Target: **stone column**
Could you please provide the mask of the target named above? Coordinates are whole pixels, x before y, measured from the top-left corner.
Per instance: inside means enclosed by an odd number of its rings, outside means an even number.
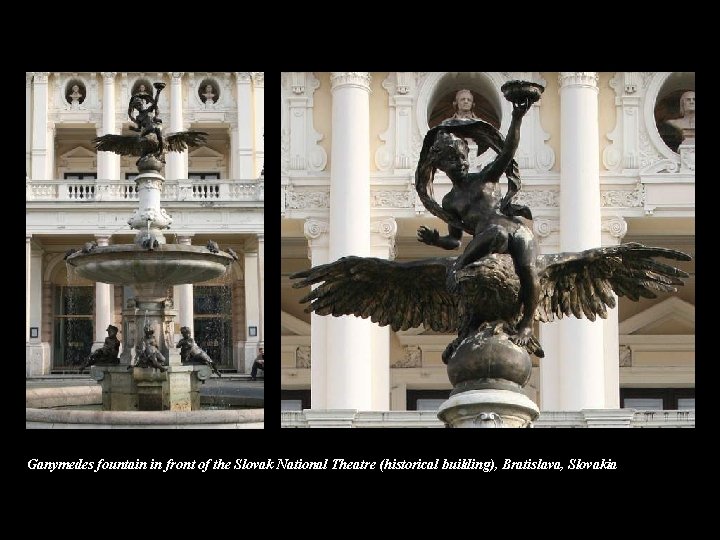
[[[258,331],[259,345],[264,345],[264,234],[257,234],[258,248],[258,255],[257,259],[258,267],[258,304],[259,318]]]
[[[175,300],[175,307],[178,311],[178,315],[177,324],[181,327],[186,326],[192,330],[194,335],[194,310],[193,305],[194,301],[192,284],[174,285],[173,295]],[[177,235],[177,243],[180,245],[191,245],[193,234],[182,233]]]
[[[26,348],[26,376],[50,374],[50,348],[49,343],[43,343],[41,331],[42,325],[42,291],[43,287],[42,276],[43,266],[42,261],[43,253],[41,249],[32,250],[30,239],[26,234],[26,258],[28,249],[30,250],[29,279],[29,295],[30,301],[26,303],[29,314],[27,321],[28,326],[39,330],[37,337],[30,338],[28,333]]]
[[[390,410],[390,331],[390,326],[381,327],[373,324],[372,331],[371,365],[372,373],[372,403],[371,410],[385,411]],[[384,259],[393,260],[395,256],[395,239],[397,232],[397,222],[391,217],[372,222],[370,227],[371,235],[371,256]]]
[[[331,261],[347,255],[370,256],[370,237],[368,230],[370,219],[369,157],[369,107],[370,75],[366,72],[332,72],[331,76],[332,106],[332,161],[330,199],[330,226],[329,257]],[[373,329],[371,321],[350,316],[332,317],[328,322],[327,353],[328,363],[327,370],[328,408],[368,410],[372,407],[371,337]]]
[[[603,322],[604,362],[605,376],[605,402],[604,407],[610,409],[619,409],[620,405],[619,394],[619,341],[618,298],[615,294],[616,307],[612,309],[607,308],[608,316]],[[627,231],[627,223],[622,217],[616,216],[602,219],[602,246],[614,246],[620,244]]]
[[[597,72],[561,72],[559,76],[561,104],[561,142],[560,245],[561,251],[577,252],[600,245],[600,206],[598,102]],[[596,409],[605,407],[603,340],[603,324],[601,320],[591,321],[569,317],[561,320],[560,393],[560,406],[562,410]]]
[[[252,241],[247,241],[244,250],[244,275],[245,297],[245,316],[246,322],[244,332],[245,336],[244,365],[244,373],[249,373],[253,362],[258,352],[259,340],[259,335],[251,336],[249,329],[252,326],[259,329],[260,324],[260,315],[258,301],[259,296],[258,291],[259,287],[258,274],[258,251],[257,244]]]
[[[34,72],[33,79],[33,93],[32,136],[31,163],[31,178],[34,180],[47,180],[52,178],[49,176],[48,153],[48,145],[53,142],[48,140],[48,80],[49,72]]]
[[[539,339],[546,357],[539,360],[540,390],[539,388],[540,397],[538,405],[542,411],[560,411],[560,321],[555,321],[551,323],[540,323],[539,328]],[[533,231],[539,242],[539,254],[552,254],[560,251],[559,242],[559,219],[535,218],[533,222]]]
[[[264,139],[263,135],[264,131],[264,72],[253,72],[253,103],[254,107],[253,114],[253,122],[255,127],[254,136],[254,175],[252,178],[258,178],[264,161]]]
[[[170,104],[169,133],[183,132],[182,88],[182,80],[183,72],[171,72],[170,97]],[[185,166],[187,150],[184,152],[168,152],[166,156],[166,179],[170,180],[187,179],[187,171]]]
[[[103,82],[103,99],[102,104],[103,108],[102,129],[101,135],[110,134],[117,134],[116,123],[115,90],[115,78],[116,72],[102,72]],[[120,180],[120,156],[112,152],[98,152],[98,179],[107,180]]]
[[[329,317],[316,315],[312,312],[311,317],[311,409],[327,409],[327,325]],[[328,222],[314,219],[307,219],[304,224],[304,234],[308,241],[308,256],[312,267],[328,263],[329,233]]]
[[[109,324],[113,324],[112,305],[112,291],[113,285],[105,283],[96,282],[95,287],[95,315],[94,328],[95,339],[91,350],[95,350],[101,348],[107,335],[106,330]],[[98,247],[109,246],[110,235],[95,235],[96,240]]]
[[[31,245],[32,235],[26,233],[26,333],[25,331],[26,344],[30,339],[30,321],[31,299],[31,252],[32,250]]]
[[[233,179],[250,179],[256,177],[253,162],[253,111],[252,84],[251,72],[236,72],[237,106],[237,137],[231,137],[232,149],[232,158],[234,165]]]
[[[32,80],[33,72],[26,72],[26,178],[30,178],[32,166],[32,135],[33,131],[32,126]]]

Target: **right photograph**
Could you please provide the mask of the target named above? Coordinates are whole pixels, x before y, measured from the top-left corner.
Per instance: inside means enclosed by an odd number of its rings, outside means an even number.
[[[283,428],[403,428],[584,428],[695,427],[695,72],[283,72],[281,78],[281,402]]]

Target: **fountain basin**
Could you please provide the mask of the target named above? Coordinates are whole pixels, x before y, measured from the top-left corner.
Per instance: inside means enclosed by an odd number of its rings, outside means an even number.
[[[163,244],[151,251],[134,244],[117,245],[97,247],[88,253],[79,252],[67,257],[67,263],[74,268],[79,276],[94,281],[118,285],[157,284],[171,285],[195,283],[214,279],[223,275],[233,259],[230,255],[223,252],[213,253],[201,246]]]

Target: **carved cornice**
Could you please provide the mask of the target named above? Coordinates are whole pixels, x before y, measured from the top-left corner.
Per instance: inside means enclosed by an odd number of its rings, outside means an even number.
[[[597,85],[599,77],[597,72],[559,72],[558,81],[561,88],[573,86],[581,86],[595,88],[597,91],[598,87]]]
[[[331,72],[330,78],[331,80],[331,88],[333,91],[338,88],[344,86],[349,86],[359,88],[370,92],[371,77],[369,72]]]
[[[108,82],[111,80],[115,80],[114,79],[117,74],[117,72],[101,72],[102,77]]]
[[[617,216],[613,216],[608,218],[603,218],[601,222],[601,231],[607,233],[614,238],[621,239],[627,234],[627,222],[621,217]]]
[[[307,219],[304,223],[304,233],[305,237],[309,240],[314,240],[318,239],[322,235],[328,233],[329,229],[329,222],[315,219]]]
[[[171,72],[170,74],[172,79],[174,80],[176,79],[180,79],[183,77],[184,73],[185,72]]]

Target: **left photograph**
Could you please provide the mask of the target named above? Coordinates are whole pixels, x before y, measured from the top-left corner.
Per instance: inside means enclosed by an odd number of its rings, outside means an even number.
[[[57,428],[264,428],[264,72],[26,72],[26,427],[32,429]]]

